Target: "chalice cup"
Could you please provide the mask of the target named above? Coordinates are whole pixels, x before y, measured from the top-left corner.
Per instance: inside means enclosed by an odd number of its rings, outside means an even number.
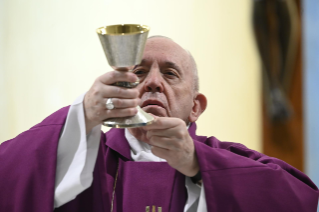
[[[134,24],[121,24],[119,25],[113,25],[101,27],[96,30],[102,45],[105,54],[109,64],[113,69],[120,71],[131,71],[135,65],[140,64],[142,59],[143,53],[149,30],[149,26]],[[138,106],[137,108],[138,112],[135,116],[127,117],[111,118],[104,121],[103,124],[105,126],[117,128],[125,128],[145,126],[146,125],[151,124],[154,119],[154,117],[144,111]],[[116,82],[113,86],[117,86],[129,88],[133,88],[137,86],[139,82]]]

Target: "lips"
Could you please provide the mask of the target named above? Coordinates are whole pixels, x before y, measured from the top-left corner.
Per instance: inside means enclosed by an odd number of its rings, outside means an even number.
[[[144,101],[142,105],[141,106],[142,108],[148,106],[153,106],[151,105],[157,106],[161,106],[159,107],[165,108],[162,102],[158,101],[159,100],[150,99],[145,101]]]

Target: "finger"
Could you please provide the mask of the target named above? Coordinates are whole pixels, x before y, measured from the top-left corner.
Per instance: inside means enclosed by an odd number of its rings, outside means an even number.
[[[171,150],[177,149],[179,146],[179,142],[174,142],[171,138],[159,136],[152,136],[149,141],[149,144],[153,146],[159,147],[164,149]]]
[[[132,88],[132,89],[122,87],[114,86],[107,86],[103,85],[105,86],[101,86],[102,97],[107,98],[114,98],[131,99],[138,98],[139,94],[139,92],[136,88]]]
[[[157,136],[171,138],[184,138],[184,137],[189,135],[189,133],[186,126],[182,125],[178,125],[171,128],[165,129],[158,129],[148,130],[147,133],[147,137],[149,138],[153,136]]]
[[[108,72],[98,78],[98,80],[104,84],[109,85],[113,84],[113,83],[121,81],[128,82],[134,82],[138,81],[138,77],[133,73],[127,71],[127,72],[122,71],[118,71],[114,70],[115,71]]]
[[[128,117],[136,115],[137,111],[137,108],[135,107],[133,108],[117,109],[107,110],[107,108],[104,112],[104,116],[101,118],[104,120],[110,118],[112,118],[117,117],[115,118],[122,117]]]
[[[125,99],[115,98],[111,98],[112,101],[115,108],[117,109],[130,108],[137,107],[139,105],[140,101],[140,99]],[[104,106],[106,102],[108,99],[108,98],[104,98],[103,101]]]
[[[156,156],[166,160],[169,159],[170,155],[170,150],[164,149],[160,147],[152,146],[151,148],[151,152]]]
[[[155,117],[154,121],[152,122],[153,123],[142,128],[147,131],[152,130],[161,130],[170,129],[175,127],[179,125],[185,125],[186,127],[186,123],[182,120],[178,118],[166,117]]]

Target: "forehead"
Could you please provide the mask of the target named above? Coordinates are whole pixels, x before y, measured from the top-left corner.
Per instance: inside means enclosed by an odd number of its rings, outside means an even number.
[[[189,56],[188,54],[183,48],[173,41],[167,38],[155,37],[157,38],[152,38],[148,39],[145,46],[143,59],[145,59],[148,61],[157,61],[158,63],[165,62],[171,62],[176,64],[184,68],[184,69],[188,69],[189,63]]]

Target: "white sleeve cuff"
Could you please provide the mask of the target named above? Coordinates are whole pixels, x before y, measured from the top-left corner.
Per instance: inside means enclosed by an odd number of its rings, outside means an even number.
[[[58,207],[74,199],[79,194],[90,186],[93,180],[93,172],[97,156],[101,133],[100,129],[101,125],[94,127],[90,133],[86,136],[86,130],[83,106],[83,101],[85,94],[83,94],[76,99],[72,105],[71,105],[63,131],[59,140],[57,158],[57,164],[55,188],[54,207]]]

